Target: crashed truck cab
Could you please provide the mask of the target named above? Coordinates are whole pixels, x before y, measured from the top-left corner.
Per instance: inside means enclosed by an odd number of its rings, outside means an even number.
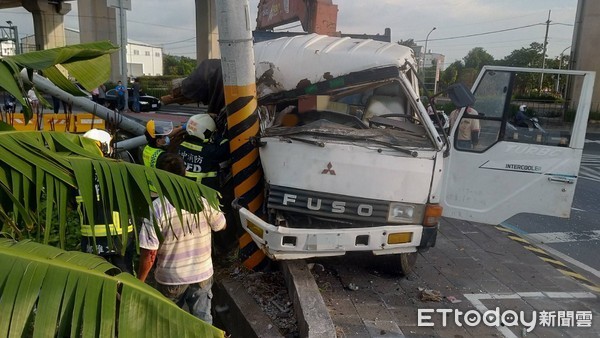
[[[411,49],[397,44],[366,40],[330,37],[312,34],[268,41],[254,44],[260,124],[259,151],[265,182],[264,216],[260,217],[243,208],[239,209],[242,226],[265,253],[273,259],[292,259],[340,255],[353,251],[369,251],[376,255],[400,254],[401,269],[405,272],[413,266],[417,250],[434,246],[439,220],[446,207],[452,217],[477,221],[486,221],[505,216],[506,212],[496,213],[503,204],[490,194],[471,206],[463,203],[480,195],[487,188],[505,190],[500,182],[481,182],[461,188],[448,184],[448,180],[467,180],[459,174],[463,170],[474,176],[479,175],[477,168],[490,159],[485,153],[496,151],[501,153],[493,162],[500,167],[519,143],[505,142],[496,136],[499,130],[492,130],[485,149],[460,150],[453,147],[452,133],[449,139],[430,117],[420,97],[415,58]],[[567,150],[572,157],[567,164],[548,161],[540,172],[557,170],[558,177],[575,176],[582,152],[563,146],[558,153]],[[500,102],[510,83],[496,93],[499,127],[504,128],[502,110],[508,106],[508,101]],[[571,204],[573,184],[563,182],[570,192],[556,197],[564,204]],[[487,179],[497,180],[514,173],[489,170]],[[560,193],[564,188],[558,185],[547,188],[554,193]],[[524,159],[526,164],[539,160],[531,151],[532,160]],[[462,157],[462,163],[451,162],[453,156]],[[541,213],[554,214],[557,210],[535,210]],[[577,117],[586,118],[585,107]],[[450,196],[451,204],[444,203],[445,195]]]

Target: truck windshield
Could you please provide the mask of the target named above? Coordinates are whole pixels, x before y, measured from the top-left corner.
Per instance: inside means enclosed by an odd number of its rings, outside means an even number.
[[[344,88],[328,95],[308,95],[299,97],[295,100],[274,105],[262,119],[263,136],[287,136],[303,134],[321,140],[336,139],[357,142],[387,144],[391,146],[430,148],[434,146],[418,116],[416,102],[403,92],[403,88],[398,81],[388,81],[352,88]]]

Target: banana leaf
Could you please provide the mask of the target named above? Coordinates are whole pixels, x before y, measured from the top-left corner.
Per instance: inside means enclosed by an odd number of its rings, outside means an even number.
[[[21,70],[26,69],[31,79],[33,71],[39,71],[60,88],[74,95],[85,95],[69,79],[74,78],[89,91],[110,79],[110,54],[118,50],[118,47],[107,41],[94,42],[33,52],[17,55],[0,57],[0,87],[14,96],[24,108],[24,114],[27,121],[31,120],[32,114],[31,108],[26,98],[26,87],[20,76]]]
[[[50,239],[50,228],[55,226],[59,234],[64,234],[67,226],[64,220],[77,195],[81,196],[87,214],[93,215],[97,206],[93,201],[96,196],[94,184],[95,180],[99,183],[98,193],[105,206],[111,210],[119,211],[122,224],[127,224],[128,220],[136,220],[142,217],[148,218],[152,199],[148,186],[149,182],[157,188],[160,198],[167,198],[177,210],[181,209],[196,213],[203,210],[202,196],[215,208],[220,207],[216,191],[178,175],[141,165],[103,157],[99,152],[94,141],[75,134],[56,132],[32,131],[0,131],[0,204],[0,221],[18,240],[26,238],[22,235],[27,232],[44,233],[43,242],[47,244]],[[56,213],[57,219],[64,221],[51,222],[52,213]],[[65,248],[64,235],[61,235],[60,248]],[[41,209],[46,209],[46,215],[38,214]],[[90,226],[95,226],[93,217]]]
[[[0,238],[0,311],[0,337],[170,337],[224,337],[224,332],[182,310],[150,286],[125,273],[98,256],[80,252],[71,252],[27,240],[19,242],[5,238]]]

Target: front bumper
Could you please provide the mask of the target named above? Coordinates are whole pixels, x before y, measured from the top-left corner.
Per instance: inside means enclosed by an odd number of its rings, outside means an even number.
[[[420,225],[392,225],[376,227],[362,228],[332,229],[313,229],[291,228],[271,225],[244,208],[238,208],[242,226],[251,236],[254,242],[272,259],[300,259],[316,257],[343,255],[350,251],[371,251],[377,255],[417,252],[417,248],[422,249],[424,245],[431,244],[428,237],[424,244],[422,240],[424,227]],[[389,244],[389,235],[403,233],[409,240],[403,243],[395,244]],[[428,229],[427,234],[432,232]]]

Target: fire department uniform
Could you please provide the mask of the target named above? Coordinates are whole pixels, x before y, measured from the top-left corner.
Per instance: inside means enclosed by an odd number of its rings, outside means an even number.
[[[223,138],[212,141],[208,139],[203,140],[192,135],[188,135],[178,148],[178,152],[182,157],[186,165],[186,177],[197,181],[213,189],[218,190],[228,179],[228,170],[227,170],[229,155],[229,147],[228,140]]]

